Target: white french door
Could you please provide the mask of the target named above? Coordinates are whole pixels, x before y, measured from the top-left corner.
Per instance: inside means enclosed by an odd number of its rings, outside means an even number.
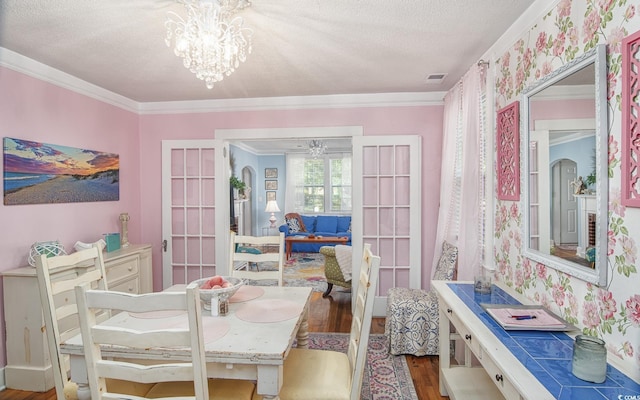
[[[178,283],[187,283],[199,278],[219,274],[226,274],[226,264],[222,256],[225,252],[228,229],[224,229],[224,222],[228,222],[229,209],[228,166],[225,155],[228,151],[220,140],[162,140],[162,217],[163,251],[163,289]]]
[[[377,294],[374,303],[374,316],[384,316],[386,312],[386,295],[389,288],[396,287],[420,288],[422,267],[421,240],[422,219],[421,212],[421,138],[417,136],[363,136],[353,138],[353,209],[352,242],[354,249],[353,260],[361,260],[363,243],[370,243],[373,253],[381,257]],[[359,262],[353,264],[355,277],[358,273],[360,265]]]
[[[352,235],[354,274],[358,273],[364,243],[370,243],[375,254],[381,257],[379,286],[374,306],[374,316],[384,316],[386,311],[386,293],[390,287],[420,288],[422,267],[421,250],[422,243],[421,234],[422,221],[421,210],[421,138],[417,136],[365,136],[352,134],[353,148],[353,196]],[[163,237],[167,244],[163,256],[163,288],[179,283],[186,283],[204,276],[227,273],[226,256],[229,225],[229,207],[228,166],[228,145],[224,132],[219,140],[162,141],[162,215]],[[267,136],[261,130],[233,131],[233,138],[251,139]],[[280,134],[295,137],[292,129]],[[351,133],[354,129],[342,129]]]

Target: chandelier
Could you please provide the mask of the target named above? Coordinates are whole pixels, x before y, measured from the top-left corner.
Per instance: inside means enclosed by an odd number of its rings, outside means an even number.
[[[325,153],[327,149],[327,146],[323,141],[315,139],[314,140],[310,140],[308,143],[309,153],[314,157],[312,158],[317,158],[321,155]]]
[[[167,31],[165,42],[170,48],[173,42],[174,53],[183,59],[184,66],[206,83],[207,89],[213,89],[214,83],[223,80],[224,76],[229,76],[239,66],[240,62],[244,62],[248,53],[251,53],[251,38],[253,31],[249,28],[243,27],[243,19],[233,14],[251,5],[248,0],[177,0],[184,5],[187,11],[187,16],[186,20],[174,12],[169,12],[165,25]]]

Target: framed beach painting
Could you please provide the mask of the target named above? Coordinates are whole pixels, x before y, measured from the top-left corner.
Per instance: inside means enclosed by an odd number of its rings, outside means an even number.
[[[3,158],[4,172],[4,205],[11,205],[107,201],[119,201],[119,156],[116,154],[5,137]]]

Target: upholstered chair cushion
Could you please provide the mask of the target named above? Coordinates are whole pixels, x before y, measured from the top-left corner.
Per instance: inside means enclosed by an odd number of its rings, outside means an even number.
[[[238,380],[216,379],[208,379],[209,400],[238,400],[242,399],[247,400],[251,399],[254,393],[255,386],[251,381]],[[194,382],[164,382],[155,384],[151,390],[146,394],[145,398],[156,398],[184,396],[194,396]]]
[[[387,311],[385,325],[385,333],[389,339],[391,354],[411,354],[416,356],[435,355],[439,354],[439,313],[436,292],[417,289],[401,288],[391,288],[388,293],[387,302]],[[442,247],[442,253],[433,275],[433,280],[455,280],[458,248],[445,241]]]
[[[445,241],[442,247],[442,254],[437,265],[433,275],[433,280],[454,280],[454,277],[456,269],[456,265],[458,253],[458,248]]]
[[[318,400],[349,400],[350,392],[351,369],[347,355],[339,352],[322,350],[299,349],[293,348],[285,361],[284,369],[283,386],[279,394],[281,400],[313,399]],[[287,382],[304,382],[304,385],[287,386]]]

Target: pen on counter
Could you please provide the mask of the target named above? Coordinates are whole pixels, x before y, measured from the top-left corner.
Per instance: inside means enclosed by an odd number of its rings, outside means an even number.
[[[517,320],[523,320],[534,319],[537,317],[534,315],[516,315],[510,317],[513,318]]]

